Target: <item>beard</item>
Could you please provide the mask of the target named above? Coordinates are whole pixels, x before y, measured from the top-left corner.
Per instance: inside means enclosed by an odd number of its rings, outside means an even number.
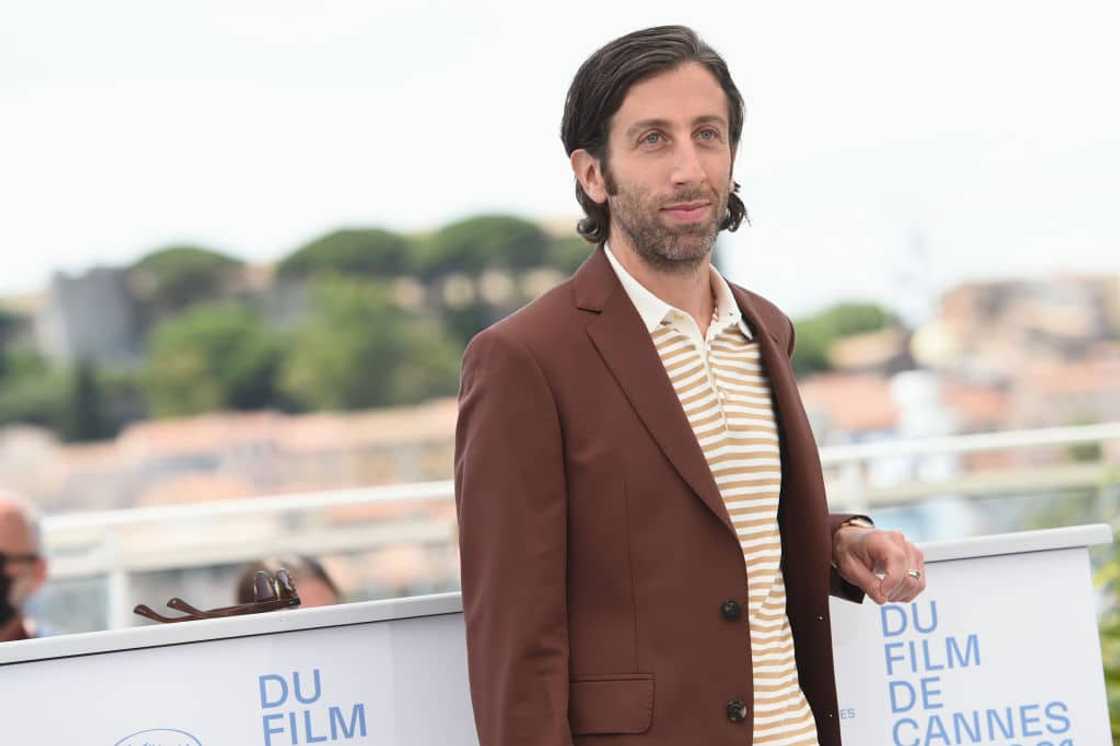
[[[712,188],[696,187],[681,190],[664,197],[656,197],[647,189],[618,184],[609,170],[604,170],[604,176],[612,222],[626,234],[639,257],[657,271],[679,274],[690,274],[709,257],[721,224],[727,213],[729,189],[721,191]],[[660,209],[668,205],[692,201],[709,201],[717,207],[706,221],[676,225],[664,223]]]

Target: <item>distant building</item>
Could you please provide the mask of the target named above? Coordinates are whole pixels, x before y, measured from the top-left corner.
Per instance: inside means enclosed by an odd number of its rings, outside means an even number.
[[[833,342],[828,352],[829,362],[834,370],[851,373],[877,373],[889,376],[904,371],[913,369],[915,364],[910,353],[910,333],[900,326],[891,326],[880,330],[846,336]]]
[[[1017,428],[1073,425],[1109,421],[1120,421],[1120,344],[1101,343],[1082,359],[1055,362],[1043,361],[1027,366],[1015,377],[1013,389],[1012,417],[1008,425]]]
[[[827,373],[811,377],[798,385],[814,431],[821,445],[856,441],[881,439],[895,432],[900,423],[900,412],[898,404],[893,397],[889,379],[878,375],[861,373]]]
[[[344,413],[327,412],[291,415],[276,412],[216,413],[174,420],[155,420],[133,423],[113,440],[87,444],[62,444],[54,435],[36,426],[0,429],[0,483],[22,491],[50,512],[126,508],[135,506],[205,501],[243,497],[451,479],[456,399],[436,399],[421,405]]]
[[[1120,419],[1120,388],[1116,383],[1120,370],[1120,275],[1104,275],[1084,277],[1057,277],[1034,281],[1004,281],[962,284],[944,295],[937,318],[916,332],[910,346],[917,362],[938,372],[947,383],[945,404],[956,413],[960,431],[980,431],[1069,425]]]
[[[1035,281],[1012,280],[962,284],[944,294],[936,320],[914,334],[913,352],[919,363],[942,370],[988,378],[1015,375],[1024,365],[1045,361],[1058,362],[1084,358],[1092,354],[1099,342],[1120,339],[1120,280],[1112,275],[1088,277],[1058,277]]]
[[[38,310],[35,321],[35,335],[39,349],[53,362],[71,364],[81,360],[119,367],[136,365],[140,362],[142,351],[142,332],[139,308],[129,289],[127,269],[96,268],[77,276],[56,272],[52,278],[44,301]]]

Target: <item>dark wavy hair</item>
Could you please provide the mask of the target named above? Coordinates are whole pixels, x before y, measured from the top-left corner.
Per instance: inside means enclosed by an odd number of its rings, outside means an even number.
[[[582,148],[599,161],[604,175],[609,179],[608,138],[611,119],[620,107],[631,86],[653,76],[673,69],[687,62],[698,62],[714,75],[726,95],[728,102],[731,150],[735,152],[741,137],[745,113],[743,100],[722,57],[688,27],[676,25],[655,27],[633,32],[608,43],[589,57],[577,71],[567,94],[561,127],[561,138],[568,156]],[[576,198],[587,216],[579,221],[577,228],[580,235],[591,243],[602,245],[609,236],[610,213],[608,205],[596,203],[585,192],[576,179]],[[745,205],[738,196],[739,184],[733,182],[728,199],[728,211],[720,225],[720,230],[735,231],[747,215]]]

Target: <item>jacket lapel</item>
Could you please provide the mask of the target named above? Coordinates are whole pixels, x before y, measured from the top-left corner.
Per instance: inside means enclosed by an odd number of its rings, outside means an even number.
[[[782,457],[782,488],[779,509],[779,520],[787,503],[786,494],[798,494],[796,489],[789,489],[799,475],[793,464],[794,457],[799,456],[800,450],[790,445],[803,442],[806,434],[812,443],[812,436],[807,424],[796,414],[803,411],[792,366],[787,351],[788,337],[782,342],[776,330],[768,326],[748,294],[742,289],[732,284],[733,295],[759,346],[764,369],[770,386]]]
[[[765,371],[769,382],[776,411],[780,433],[784,436],[788,422],[785,414],[796,411],[796,405],[799,400],[791,364],[785,349],[779,341],[778,330],[769,328],[758,312],[747,293],[739,287],[732,285],[732,292],[759,348]]]
[[[576,307],[598,314],[586,327],[590,338],[630,403],[660,449],[674,468],[717,518],[736,536],[735,531],[709,467],[645,326],[602,251],[594,252],[575,275],[573,283]],[[791,443],[813,442],[805,419],[796,415],[802,411],[793,370],[786,351],[788,337],[775,327],[779,319],[765,319],[748,293],[732,284],[733,295],[759,346],[761,358],[769,381],[782,452],[782,497],[779,509],[779,520],[787,502],[785,497],[798,475],[791,461],[798,453]]]
[[[712,512],[734,535],[734,529],[710,469],[649,334],[600,248],[585,264],[575,277],[576,302],[579,307],[599,314],[587,327],[590,338],[630,403],[660,449],[679,474]]]

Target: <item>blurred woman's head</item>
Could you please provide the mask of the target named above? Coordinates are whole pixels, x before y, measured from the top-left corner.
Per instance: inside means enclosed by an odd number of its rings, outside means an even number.
[[[254,582],[257,571],[264,571],[273,575],[281,569],[286,569],[292,579],[301,602],[301,607],[313,607],[337,604],[341,599],[341,593],[320,562],[314,558],[304,555],[291,555],[265,559],[251,564],[245,568],[239,577],[237,585],[237,603],[250,603],[254,601]]]

